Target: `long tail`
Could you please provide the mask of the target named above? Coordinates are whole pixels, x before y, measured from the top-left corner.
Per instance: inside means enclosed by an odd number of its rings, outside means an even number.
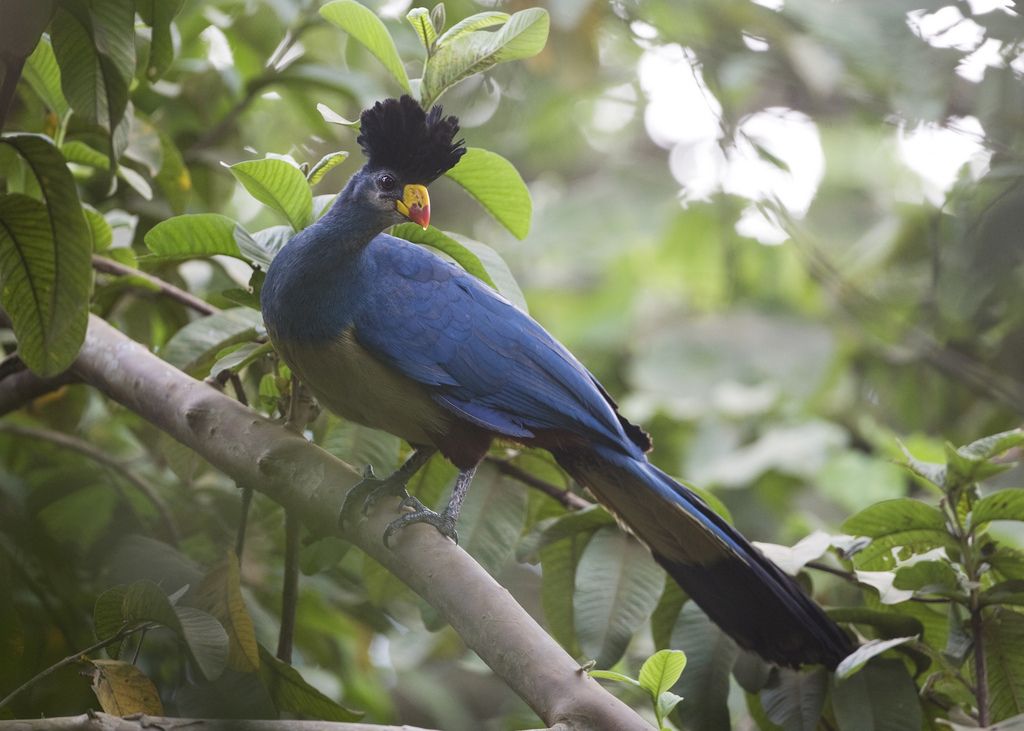
[[[849,639],[795,583],[719,516],[700,497],[647,462],[601,446],[556,452],[554,457],[578,481],[585,485],[635,533],[651,550],[655,558],[707,615],[741,646],[754,651],[767,660],[794,668],[802,664],[822,664],[833,669],[852,649]]]

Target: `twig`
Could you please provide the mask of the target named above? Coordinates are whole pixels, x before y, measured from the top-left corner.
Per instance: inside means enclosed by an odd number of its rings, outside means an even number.
[[[160,294],[202,314],[209,315],[219,312],[219,308],[159,278],[145,272],[124,265],[116,261],[97,255],[92,255],[92,268],[104,273],[120,276],[132,276],[144,280]]]
[[[157,513],[167,538],[172,545],[177,545],[179,537],[176,527],[167,507],[159,496],[157,488],[100,449],[86,441],[65,433],[7,422],[0,422],[0,432],[5,432],[28,439],[34,439],[48,442],[62,448],[77,452],[115,472],[137,489],[153,506]]]
[[[298,599],[298,581],[299,577],[298,564],[301,526],[300,522],[292,512],[285,510],[285,552],[281,618],[277,651],[277,658],[291,665]]]
[[[831,566],[825,563],[818,561],[809,561],[803,566],[813,569],[832,574],[860,587],[868,586],[857,577],[855,573]],[[949,603],[949,599],[934,597],[926,597],[912,596],[908,600],[920,603]]]
[[[122,628],[115,635],[99,641],[84,649],[76,652],[66,657],[41,671],[0,700],[0,709],[22,692],[35,685],[43,679],[59,669],[78,661],[82,657],[121,640],[144,627],[144,626],[130,626]]]
[[[485,460],[491,464],[500,472],[528,486],[543,492],[556,500],[569,510],[578,510],[591,506],[591,502],[569,491],[534,476],[506,460],[489,456]]]

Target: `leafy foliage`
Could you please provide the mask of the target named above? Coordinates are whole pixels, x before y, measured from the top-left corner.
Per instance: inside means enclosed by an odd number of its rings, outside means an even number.
[[[52,18],[42,3],[19,3],[0,26],[0,48],[25,62],[0,143],[0,302],[13,327],[2,343],[36,373],[55,376],[74,361],[92,311],[190,373],[236,393],[272,419],[286,417],[292,376],[274,356],[257,314],[261,276],[289,237],[324,213],[354,165],[354,122],[366,101],[406,91],[459,115],[472,150],[431,192],[439,228],[397,227],[391,233],[440,252],[526,309],[569,344],[656,439],[655,462],[707,488],[708,500],[801,581],[863,645],[837,671],[769,669],[725,638],[598,505],[576,509],[585,497],[543,453],[498,446],[469,496],[460,530],[464,546],[527,605],[572,655],[605,666],[592,675],[622,681],[622,696],[666,728],[867,729],[1014,727],[1024,706],[1024,563],[1019,459],[1024,396],[1020,375],[1021,104],[1019,16],[954,4],[937,12],[878,0],[854,8],[787,1],[778,11],[750,2],[571,3],[488,11],[458,0],[387,19],[357,2],[57,0]],[[453,729],[539,726],[399,581],[337,537],[304,540],[294,667],[264,648],[278,630],[284,536],[278,510],[256,499],[242,563],[225,550],[238,519],[237,487],[191,452],[80,384],[44,396],[0,424],[0,585],[0,690],[0,697],[54,663],[100,641],[106,645],[0,707],[3,717],[107,712],[342,720],[407,721]],[[342,459],[386,473],[406,455],[399,440],[325,414],[311,424],[307,435]],[[973,149],[937,184],[913,151],[928,134]],[[426,504],[440,505],[455,476],[451,465],[435,457],[409,486]],[[193,313],[154,284],[153,276],[202,298],[215,315]],[[978,42],[950,43],[925,31],[940,21],[974,29]],[[693,92],[684,116],[671,116],[659,78]],[[757,189],[767,179],[812,184],[805,205],[792,205],[787,187]],[[812,129],[796,154],[783,143],[799,123]],[[687,136],[703,109],[714,112],[702,139]],[[92,275],[94,253],[128,271]],[[69,447],[64,436],[76,437],[110,460]],[[763,175],[733,165],[747,154]],[[820,151],[819,174],[801,166]]]

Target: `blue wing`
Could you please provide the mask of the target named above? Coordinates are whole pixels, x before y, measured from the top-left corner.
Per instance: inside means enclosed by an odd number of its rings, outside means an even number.
[[[367,350],[408,377],[427,386],[435,400],[454,413],[486,429],[514,438],[530,438],[540,430],[566,431],[632,451],[638,451],[626,436],[616,411],[591,374],[539,324],[480,281],[424,249],[383,234],[374,239],[363,254],[372,261],[373,283],[354,319],[356,337]]]

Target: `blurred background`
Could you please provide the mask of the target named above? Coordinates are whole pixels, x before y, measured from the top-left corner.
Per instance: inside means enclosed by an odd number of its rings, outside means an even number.
[[[835,0],[551,0],[551,38],[541,55],[499,67],[444,94],[445,111],[459,115],[468,144],[496,151],[516,164],[532,192],[535,218],[526,240],[517,241],[449,180],[433,185],[432,223],[489,244],[509,263],[534,316],[596,373],[630,418],[653,432],[655,464],[717,495],[751,539],[792,544],[818,528],[835,532],[844,518],[874,502],[920,490],[895,463],[902,441],[918,458],[942,461],[944,440],[960,443],[1019,425],[1024,401],[1024,24],[1012,1]],[[163,80],[134,90],[136,159],[154,146],[181,163],[152,177],[155,196],[122,184],[112,199],[93,191],[114,228],[114,247],[136,247],[149,227],[178,212],[221,212],[254,230],[280,222],[241,189],[222,165],[277,152],[310,163],[337,149],[353,155],[320,183],[317,193],[335,193],[362,162],[351,130],[325,123],[315,106],[322,102],[350,119],[375,100],[401,91],[371,55],[317,15],[318,3],[298,0],[187,0],[175,22],[179,56]],[[182,530],[180,553],[135,534],[149,507],[126,503],[103,470],[48,446],[3,435],[0,480],[11,499],[1,517],[20,608],[42,606],[40,628],[23,645],[40,661],[76,644],[98,588],[192,561],[215,562],[237,515],[237,490],[229,481],[148,427],[78,385],[33,408],[35,417],[55,428],[70,428],[130,463],[166,491]],[[525,728],[537,720],[448,630],[430,633],[431,617],[391,577],[354,552],[306,546],[295,663],[312,684],[372,717],[455,730]],[[256,499],[242,576],[259,638],[273,645],[279,600],[281,520],[275,505]],[[514,561],[514,540],[546,508],[522,495],[503,508],[519,516],[510,541],[487,564],[532,612],[543,617],[539,568]],[[189,317],[169,304],[110,295],[97,306],[136,339],[159,348]],[[224,291],[249,282],[248,266],[221,259],[161,267],[160,275],[227,307]],[[421,58],[422,46],[404,17],[411,2],[365,2],[385,18],[404,60]],[[70,691],[73,678],[26,707],[78,713],[88,690]],[[493,7],[512,12],[536,3],[446,2],[448,22]],[[26,92],[15,115],[22,128],[45,127],[46,111]],[[653,649],[647,625],[638,627],[623,666],[631,669]],[[211,699],[183,694],[171,701],[181,715],[203,715]],[[730,701],[733,728],[751,728],[742,694],[734,688]],[[826,597],[842,596],[843,587],[825,585]],[[152,674],[180,672],[172,663]]]

